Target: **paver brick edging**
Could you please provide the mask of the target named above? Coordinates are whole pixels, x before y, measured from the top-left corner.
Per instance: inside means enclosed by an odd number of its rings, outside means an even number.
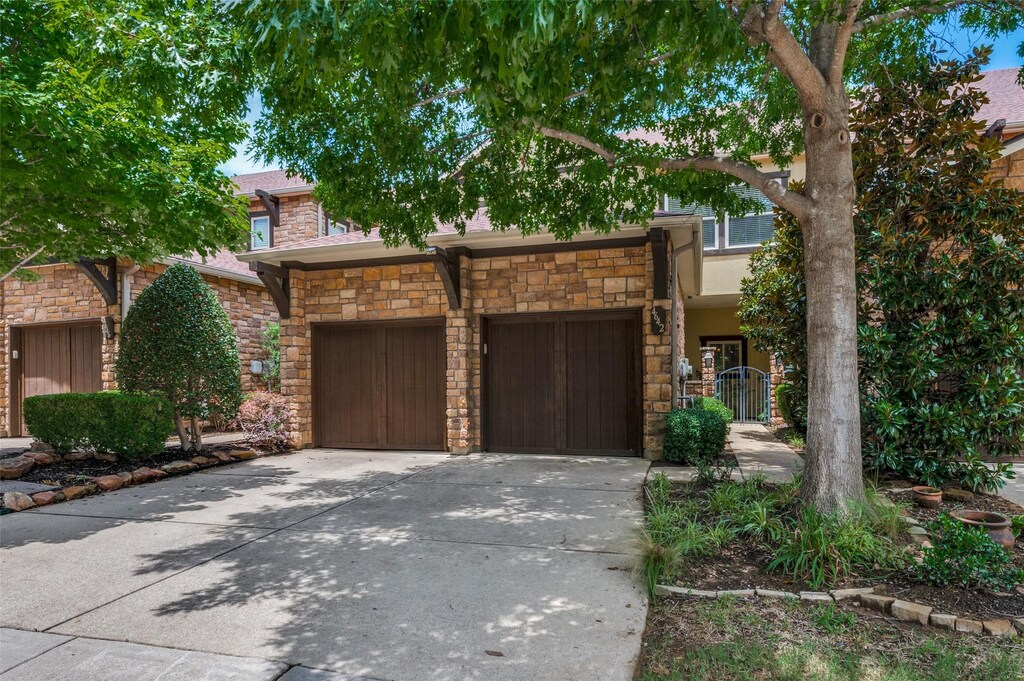
[[[188,460],[175,460],[158,468],[140,467],[132,471],[126,471],[94,477],[91,482],[65,487],[59,490],[45,491],[29,495],[18,492],[8,492],[3,495],[3,506],[7,512],[15,512],[81,498],[104,492],[115,491],[124,487],[140,485],[174,475],[186,475],[192,472],[272,455],[273,453],[241,448],[227,452],[217,452],[208,456],[200,455]]]
[[[710,599],[728,597],[754,597],[793,601],[830,603],[857,600],[860,605],[893,617],[901,621],[966,633],[986,634],[999,637],[1024,637],[1024,618],[979,621],[950,614],[935,612],[933,607],[874,593],[874,587],[835,590],[830,592],[816,592],[804,591],[797,593],[768,589],[704,590],[658,584],[654,589],[657,596],[683,596]]]

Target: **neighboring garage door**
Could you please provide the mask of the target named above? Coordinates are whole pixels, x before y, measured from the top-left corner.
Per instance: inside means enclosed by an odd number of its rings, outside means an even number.
[[[639,316],[634,311],[614,313],[550,314],[488,318],[485,333],[485,446],[489,451],[597,455],[640,455],[640,387]]]
[[[13,427],[22,429],[20,435],[27,432],[22,421],[21,400],[30,396],[74,392],[95,392],[102,389],[102,349],[101,327],[97,320],[84,324],[29,327],[16,327],[12,329],[13,347],[19,354],[16,368],[17,412],[12,419]]]
[[[443,326],[441,320],[427,324],[419,323],[317,325],[313,333],[313,376],[314,438],[318,446],[364,448],[442,450],[445,446],[445,379],[446,367]]]

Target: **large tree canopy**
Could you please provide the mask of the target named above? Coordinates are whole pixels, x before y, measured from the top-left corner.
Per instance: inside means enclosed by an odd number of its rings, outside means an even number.
[[[247,60],[236,29],[225,18],[220,0],[95,0],[5,0],[0,6],[3,34],[0,40],[0,164],[2,171],[0,198],[0,277],[34,257],[70,260],[82,257],[126,256],[144,262],[162,255],[206,251],[242,242],[246,233],[245,206],[233,197],[233,187],[217,166],[235,154],[232,146],[245,138],[244,114],[249,87],[244,70]]]
[[[547,229],[564,239],[584,229],[611,230],[622,221],[643,224],[663,192],[733,212],[746,208],[725,189],[738,180],[752,185],[797,218],[806,238],[809,415],[803,495],[825,512],[843,512],[863,498],[858,404],[853,209],[855,192],[849,129],[849,88],[872,82],[884,68],[897,77],[925,69],[937,21],[979,26],[992,35],[1016,29],[1024,18],[1021,0],[691,0],[684,2],[437,0],[433,1],[264,3],[253,0],[239,3],[235,14],[253,40],[266,114],[257,126],[256,144],[261,153],[318,182],[317,194],[328,211],[380,229],[387,242],[422,245],[438,219],[459,224],[484,202],[496,228]],[[764,153],[782,167],[803,150],[808,178],[804,192],[789,191],[758,168],[752,157]]]

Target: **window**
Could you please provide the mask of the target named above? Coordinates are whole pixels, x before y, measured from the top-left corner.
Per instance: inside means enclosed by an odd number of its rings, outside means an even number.
[[[271,233],[270,216],[254,216],[250,218],[251,229],[250,250],[258,250],[271,247]]]
[[[354,230],[354,226],[350,221],[344,220],[336,220],[328,214],[324,212],[324,234],[328,236],[340,234],[346,234]]]
[[[748,186],[734,187],[733,191],[742,197],[759,201],[763,207],[759,212],[751,213],[741,216],[726,216],[725,225],[725,248],[731,248],[757,246],[764,242],[772,239],[774,227],[774,215],[772,211],[773,204],[758,190]]]
[[[701,343],[702,347],[712,347],[716,348],[715,357],[715,370],[716,374],[731,368],[742,366],[744,359],[744,340],[741,337],[737,338],[723,338],[715,340],[707,339],[702,339]]]
[[[703,228],[703,246],[705,250],[718,248],[717,235],[718,237],[718,222],[716,218],[712,217],[705,217],[702,222]]]

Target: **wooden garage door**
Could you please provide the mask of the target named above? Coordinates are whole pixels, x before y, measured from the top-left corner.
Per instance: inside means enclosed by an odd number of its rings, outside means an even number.
[[[20,428],[22,434],[27,433],[22,421],[21,400],[30,396],[74,392],[95,392],[102,389],[102,347],[101,328],[98,320],[85,324],[12,328],[13,349],[17,350],[19,357],[15,360],[17,375],[17,412],[12,420],[16,428]]]
[[[440,321],[427,324],[355,324],[318,326],[313,329],[313,390],[314,436],[318,445],[336,447],[439,450],[445,447],[445,356],[443,326]]]
[[[640,431],[639,324],[636,312],[501,317],[488,320],[486,330],[485,445],[490,451],[600,455],[640,455]]]

